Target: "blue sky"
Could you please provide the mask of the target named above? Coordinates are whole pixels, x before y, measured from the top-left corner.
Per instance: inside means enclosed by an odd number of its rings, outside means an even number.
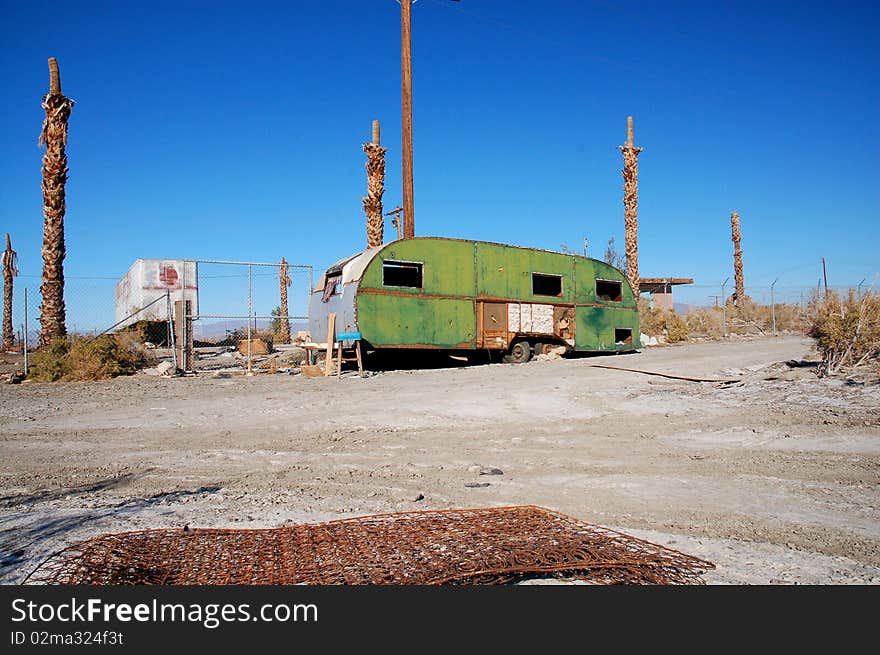
[[[542,2],[421,0],[413,7],[415,234],[480,239],[557,250],[564,244],[579,253],[586,234],[592,256],[600,257],[610,236],[623,246],[621,156],[627,115],[633,115],[640,154],[640,273],[695,277],[696,284],[677,292],[679,299],[703,304],[732,270],[729,216],[734,208],[741,214],[746,280],[759,293],[775,279],[794,296],[817,282],[823,255],[832,285],[855,285],[880,271],[878,213],[880,208],[878,8],[871,2]],[[77,101],[70,123],[66,275],[120,278],[136,258],[204,258],[273,261],[281,257],[322,267],[365,246],[361,198],[366,189],[362,143],[369,139],[371,119],[380,118],[387,153],[386,209],[400,204],[400,6],[393,0],[338,0],[271,2],[3,2],[0,53],[3,118],[0,130],[0,231],[11,232],[23,275],[39,276],[42,219],[38,138],[49,55],[59,58],[64,93]],[[39,278],[21,278],[36,290]]]

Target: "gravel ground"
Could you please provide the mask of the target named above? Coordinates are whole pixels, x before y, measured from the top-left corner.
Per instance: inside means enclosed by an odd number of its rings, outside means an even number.
[[[48,555],[70,543],[102,533],[161,527],[265,527],[401,510],[536,504],[712,560],[718,567],[705,577],[709,583],[880,583],[880,383],[815,377],[810,367],[791,367],[780,363],[804,358],[812,343],[796,337],[650,348],[640,354],[421,370],[390,370],[366,377],[316,378],[278,374],[165,378],[145,375],[94,383],[0,385],[0,583],[18,583]],[[692,382],[600,368],[596,364],[741,381],[731,384]],[[480,475],[479,466],[500,468],[502,475]]]

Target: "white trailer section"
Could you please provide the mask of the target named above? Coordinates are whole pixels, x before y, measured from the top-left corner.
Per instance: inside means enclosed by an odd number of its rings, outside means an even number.
[[[191,313],[198,316],[198,274],[197,263],[192,261],[153,259],[138,259],[118,283],[115,290],[115,316],[121,327],[143,320],[167,320],[167,307],[165,302],[161,301],[150,304],[170,292],[171,305],[178,300],[191,300]]]

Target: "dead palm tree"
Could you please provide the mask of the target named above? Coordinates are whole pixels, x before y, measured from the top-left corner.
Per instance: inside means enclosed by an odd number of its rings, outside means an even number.
[[[624,183],[625,252],[626,260],[626,273],[635,297],[638,298],[640,293],[640,282],[638,264],[638,220],[637,216],[638,200],[638,156],[642,149],[634,146],[633,137],[633,121],[630,115],[627,120],[627,143],[623,146],[619,146],[623,154],[624,164],[622,172]]]
[[[50,75],[50,91],[43,99],[42,106],[46,114],[39,142],[47,147],[43,158],[42,185],[44,204],[44,227],[42,252],[43,270],[41,289],[42,303],[40,309],[40,345],[45,346],[55,339],[66,335],[65,318],[63,261],[66,253],[64,236],[65,188],[68,173],[66,152],[68,121],[74,101],[62,95],[58,65],[55,58],[48,59]]]
[[[10,235],[6,232],[6,249],[2,254],[2,267],[4,282],[4,300],[3,317],[2,340],[2,350],[7,351],[13,348],[14,344],[14,334],[12,318],[13,300],[13,279],[18,274],[17,261],[17,253],[12,249],[11,244]]]
[[[289,268],[284,256],[280,261],[279,273],[280,295],[280,305],[279,309],[281,317],[279,323],[279,336],[282,343],[290,343],[290,326],[288,310],[288,288],[292,285],[292,281],[289,275]]]
[[[372,126],[372,142],[363,145],[363,150],[367,154],[368,196],[362,199],[367,221],[367,247],[372,248],[381,246],[384,240],[384,223],[382,197],[384,193],[385,161],[385,155],[386,149],[380,145],[380,128],[378,120],[374,120]]]

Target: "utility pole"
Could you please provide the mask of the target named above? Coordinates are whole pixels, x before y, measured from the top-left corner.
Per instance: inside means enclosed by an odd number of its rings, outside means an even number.
[[[400,215],[403,211],[403,207],[398,207],[384,214],[384,216],[393,216],[392,221],[392,225],[396,228],[397,234],[397,240],[401,240],[402,236],[401,232],[402,228],[400,219]]]
[[[412,60],[411,37],[411,6],[414,0],[399,0],[401,7],[401,52],[402,84],[402,157],[403,179],[403,238],[414,238],[413,154],[412,131]]]
[[[400,0],[402,28],[401,48],[402,64],[402,150],[403,186],[404,238],[412,238],[414,234],[413,162],[412,123],[412,68],[411,45],[411,0]]]
[[[771,307],[772,323],[773,337],[777,336],[776,321],[775,306],[775,302],[774,289],[775,285],[778,281],[777,277],[772,284],[770,288],[771,294]]]
[[[584,255],[585,259],[587,256],[588,242],[588,238],[585,236],[583,240],[583,245]]]
[[[722,325],[723,337],[727,337],[726,310],[726,304],[727,306],[725,291],[726,284],[728,283],[730,277],[727,277],[723,283],[721,288],[722,290],[721,298],[722,304]]]

